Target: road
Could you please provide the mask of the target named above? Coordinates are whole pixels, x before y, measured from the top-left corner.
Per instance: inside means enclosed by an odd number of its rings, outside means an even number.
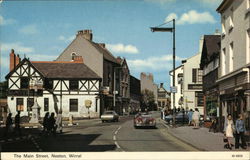
[[[24,140],[15,141],[11,142],[7,142],[1,145],[3,152],[9,151],[10,152],[22,152],[31,151],[38,152],[36,151],[51,152],[60,152],[64,151],[69,152],[73,151],[78,152],[83,152],[87,151],[90,152],[95,151],[103,152],[107,151],[111,152],[134,151],[197,151],[196,149],[180,141],[172,136],[167,132],[167,128],[160,121],[159,117],[160,117],[159,113],[154,113],[153,115],[157,120],[157,129],[135,129],[133,126],[133,116],[121,117],[119,122],[113,123],[103,123],[99,120],[86,120],[81,123],[77,126],[73,126],[64,128],[64,133],[56,136],[50,136],[46,137],[42,136],[37,136]]]

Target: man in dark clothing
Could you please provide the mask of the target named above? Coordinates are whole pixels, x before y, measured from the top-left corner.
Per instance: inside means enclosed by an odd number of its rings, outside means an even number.
[[[4,136],[7,137],[8,137],[9,131],[10,131],[10,127],[11,127],[13,123],[12,120],[12,113],[9,113],[7,118],[6,121],[6,125],[5,132]]]
[[[50,115],[48,122],[50,123],[48,123],[49,131],[50,132],[54,134],[55,136],[56,132],[55,121],[54,113],[51,113],[51,117]]]
[[[47,112],[44,117],[43,122],[43,134],[47,134],[49,130],[49,112]]]
[[[21,135],[20,122],[20,112],[19,110],[15,117],[15,133],[18,133],[19,137]]]

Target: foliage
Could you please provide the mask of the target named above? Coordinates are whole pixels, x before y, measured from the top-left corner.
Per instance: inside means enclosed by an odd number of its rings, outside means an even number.
[[[157,105],[155,103],[155,97],[153,92],[147,89],[146,89],[142,91],[142,104],[141,108],[143,112],[146,108],[148,111],[156,110],[157,109]]]

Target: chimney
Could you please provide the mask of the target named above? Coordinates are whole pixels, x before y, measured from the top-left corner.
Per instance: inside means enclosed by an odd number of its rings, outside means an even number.
[[[98,43],[100,47],[101,46],[103,48],[105,48],[105,43]]]
[[[9,70],[11,71],[15,68],[16,64],[16,56],[14,52],[14,49],[11,49],[10,58]]]
[[[160,83],[160,88],[163,88],[163,83]]]
[[[90,41],[92,41],[93,37],[92,30],[82,30],[78,31],[76,36],[80,36],[81,35],[86,39]]]
[[[73,56],[73,61],[76,63],[83,63],[83,57],[81,56]]]
[[[14,58],[16,58],[15,63],[16,61],[16,65],[14,66],[16,66],[20,63],[21,59],[19,56],[19,54],[16,54],[18,55]]]
[[[214,35],[220,35],[220,33],[219,29],[216,29]]]

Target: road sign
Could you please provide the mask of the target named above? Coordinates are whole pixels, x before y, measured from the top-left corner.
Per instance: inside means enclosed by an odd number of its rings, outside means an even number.
[[[174,87],[170,87],[171,94],[172,93],[177,93],[177,87],[176,86]]]

